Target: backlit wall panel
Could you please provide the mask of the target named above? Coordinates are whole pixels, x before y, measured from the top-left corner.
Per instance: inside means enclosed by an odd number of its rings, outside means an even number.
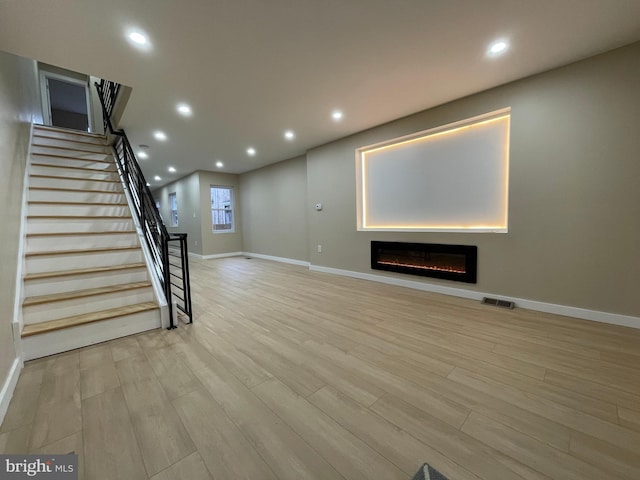
[[[508,226],[508,186],[510,109],[499,111],[394,140],[358,149],[356,153],[358,190],[358,230],[507,232]]]

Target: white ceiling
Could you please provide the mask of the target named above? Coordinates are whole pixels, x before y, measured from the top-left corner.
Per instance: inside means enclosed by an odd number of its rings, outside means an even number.
[[[215,170],[215,160],[224,161],[224,172],[239,173],[305,153],[307,149],[451,100],[640,40],[640,0],[119,0],[0,0],[0,50],[127,84],[134,89],[122,123],[134,145],[150,144],[149,159],[141,162],[148,179],[160,174],[163,184],[198,169]],[[150,38],[152,47],[147,53],[131,47],[125,35],[130,28],[142,29]],[[490,59],[484,55],[488,44],[498,38],[508,38],[511,48],[503,57]],[[175,105],[181,101],[191,104],[194,114],[188,120],[176,114]],[[167,133],[168,139],[164,144],[153,139],[152,132],[158,128]],[[329,114],[337,107],[346,114],[340,123],[333,122]],[[286,128],[296,131],[296,140],[288,143],[282,136]],[[252,158],[244,153],[250,145],[259,152]],[[170,164],[177,168],[175,175],[166,172]]]

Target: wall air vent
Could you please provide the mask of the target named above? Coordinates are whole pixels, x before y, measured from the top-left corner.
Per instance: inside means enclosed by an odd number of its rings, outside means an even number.
[[[503,300],[487,297],[483,297],[482,302],[480,303],[484,304],[491,305],[504,308],[513,309],[514,309],[515,305],[514,301],[509,301]]]

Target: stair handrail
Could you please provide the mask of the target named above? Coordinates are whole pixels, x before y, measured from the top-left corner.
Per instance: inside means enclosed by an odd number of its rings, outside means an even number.
[[[132,203],[146,244],[151,255],[153,270],[161,285],[169,307],[169,329],[176,328],[172,305],[172,287],[169,257],[169,242],[176,239],[180,240],[182,265],[187,265],[182,269],[183,275],[184,298],[183,305],[178,307],[192,320],[189,272],[188,268],[187,233],[170,234],[167,229],[158,210],[148,184],[140,167],[124,129],[114,129],[111,119],[117,95],[120,89],[120,85],[112,81],[102,80],[95,83],[103,114],[105,133],[111,133],[115,138],[112,144],[121,179],[125,188],[129,191]]]

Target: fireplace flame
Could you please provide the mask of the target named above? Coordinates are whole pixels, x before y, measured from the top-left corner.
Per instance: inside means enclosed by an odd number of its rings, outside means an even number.
[[[465,269],[444,266],[426,265],[408,264],[397,261],[378,261],[379,264],[411,268],[427,270],[438,271],[463,274],[466,273]]]

